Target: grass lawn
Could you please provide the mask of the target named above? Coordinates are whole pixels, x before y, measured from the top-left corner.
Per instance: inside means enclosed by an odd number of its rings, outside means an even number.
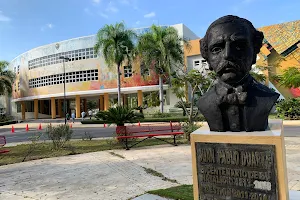
[[[157,195],[163,197],[179,200],[193,200],[193,185],[180,185],[182,186],[178,186],[165,189],[162,189],[150,191],[148,193]]]
[[[3,147],[3,149],[9,149],[10,153],[0,154],[0,166],[9,164],[22,162],[32,160],[54,157],[72,155],[84,153],[100,151],[116,149],[121,149],[124,147],[114,139],[108,139],[106,140],[87,140],[69,141],[63,149],[57,150],[52,149],[52,143],[37,143],[35,147],[30,144],[24,144],[11,147]],[[159,140],[153,139],[149,139],[133,147],[133,149],[138,147],[165,144],[167,144]],[[182,144],[189,143],[184,139],[178,138],[177,140],[178,144]],[[172,138],[168,138],[167,141],[172,142],[173,140]],[[30,150],[34,150],[27,156],[26,156]]]

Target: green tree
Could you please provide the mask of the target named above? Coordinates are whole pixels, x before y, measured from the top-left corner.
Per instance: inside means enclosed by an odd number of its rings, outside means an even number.
[[[283,71],[283,73],[281,75],[273,76],[273,80],[275,80],[279,82],[279,84],[288,88],[295,88],[300,87],[300,69],[296,67],[291,67]]]
[[[270,67],[265,66],[267,67],[263,66],[257,65],[256,64],[255,69],[253,67],[251,71],[250,70],[250,74],[256,81],[260,82],[264,82],[266,80],[266,76],[262,73],[258,72],[261,71],[269,70],[267,69]]]
[[[197,70],[193,69],[195,70],[191,70],[187,73],[174,72],[172,75],[172,90],[176,96],[180,99],[181,104],[180,104],[184,110],[188,115],[188,119],[189,123],[193,123],[194,119],[193,108],[194,108],[195,94],[197,93],[201,96],[210,89],[213,84],[215,76],[214,73],[209,73],[205,75]],[[186,85],[187,83],[191,90],[191,97],[190,102],[186,98],[185,91]],[[190,108],[190,111],[188,111],[187,106],[187,101]]]
[[[118,105],[121,105],[121,85],[120,74],[121,76],[120,70],[121,64],[126,61],[130,64],[133,59],[135,47],[134,42],[135,37],[136,39],[136,33],[131,30],[126,29],[124,22],[114,24],[106,25],[99,30],[97,34],[97,40],[94,48],[96,52],[101,52],[102,53],[106,63],[107,63],[108,67],[112,67],[116,65],[117,69],[117,73],[118,95]]]
[[[11,71],[7,69],[7,68],[9,64],[7,61],[0,61],[0,95],[4,95],[6,94],[10,95],[12,94],[12,90],[13,86],[12,87],[15,78],[15,74]]]
[[[137,46],[138,52],[142,62],[144,62],[147,68],[149,69],[153,66],[159,77],[159,90],[160,108],[160,112],[164,113],[163,112],[164,105],[163,94],[163,77],[170,75],[173,67],[173,65],[178,65],[183,66],[184,60],[184,56],[183,43],[189,45],[187,41],[179,36],[177,30],[172,27],[163,27],[152,25],[149,31],[139,37],[138,45]]]

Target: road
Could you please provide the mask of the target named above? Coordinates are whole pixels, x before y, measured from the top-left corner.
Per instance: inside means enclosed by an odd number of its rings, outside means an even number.
[[[45,130],[37,131],[38,130],[33,130],[27,131],[29,132],[24,131],[24,128],[20,129],[16,128],[15,133],[11,133],[11,131],[9,128],[8,130],[4,129],[1,130],[0,135],[4,135],[6,137],[7,143],[11,143],[24,142],[30,141],[30,139],[29,138],[40,133],[44,133],[41,137],[40,140],[46,140],[49,138],[45,135]],[[96,127],[89,128],[86,127],[82,128],[72,128],[73,132],[72,139],[82,139],[82,137],[85,137],[85,132],[90,135],[94,138],[111,137],[113,136],[115,131],[115,127],[108,127],[106,128]]]
[[[92,136],[93,138],[97,138],[112,137],[114,136],[115,128],[116,127],[109,127],[105,128],[99,127],[74,127],[73,130],[73,134],[72,139],[82,139],[82,137],[85,137],[85,132]],[[24,128],[22,129],[15,128],[15,133],[11,133],[11,131],[8,127],[7,129],[0,129],[0,135],[2,135],[6,136],[7,142],[8,143],[27,142],[31,140],[28,138],[36,134],[40,133],[41,132],[36,130],[32,130],[28,132],[24,131]],[[300,126],[284,126],[284,132],[285,136],[290,137],[299,137],[300,135]],[[41,138],[40,139],[42,140],[47,139],[46,135],[44,133]],[[45,130],[40,131],[44,132]]]

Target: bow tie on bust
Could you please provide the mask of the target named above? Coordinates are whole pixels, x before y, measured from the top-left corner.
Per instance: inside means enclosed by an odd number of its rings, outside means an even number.
[[[246,102],[247,97],[246,86],[249,84],[244,84],[237,87],[233,87],[219,80],[216,84],[216,92],[218,96],[217,99],[217,104],[219,105],[224,103],[228,104],[239,105],[244,105]]]

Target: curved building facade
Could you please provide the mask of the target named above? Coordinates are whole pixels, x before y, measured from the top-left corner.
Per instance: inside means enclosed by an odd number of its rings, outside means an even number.
[[[87,100],[96,100],[100,110],[105,110],[117,102],[117,76],[116,67],[109,68],[106,64],[104,59],[100,53],[96,53],[93,48],[96,41],[96,35],[92,35],[59,42],[35,48],[20,55],[10,62],[9,68],[16,73],[16,80],[14,86],[10,113],[23,119],[30,118],[49,118],[64,117],[63,108],[64,90],[67,100],[67,113],[76,112],[76,117],[80,117],[80,113],[87,110]],[[121,66],[121,87],[123,104],[134,107],[143,104],[145,96],[152,92],[159,90],[158,83],[158,77],[153,70],[149,70],[138,61],[140,60],[136,60],[130,65],[125,64]],[[172,25],[177,29],[180,36],[190,39],[197,39],[198,37],[183,24]],[[165,104],[169,105],[173,103],[175,97],[170,93],[167,85],[164,85],[165,93]],[[138,33],[143,33],[149,29],[145,28],[143,29],[134,29]],[[68,57],[70,61],[64,61],[60,57]],[[65,91],[64,88],[64,76],[65,78]]]

